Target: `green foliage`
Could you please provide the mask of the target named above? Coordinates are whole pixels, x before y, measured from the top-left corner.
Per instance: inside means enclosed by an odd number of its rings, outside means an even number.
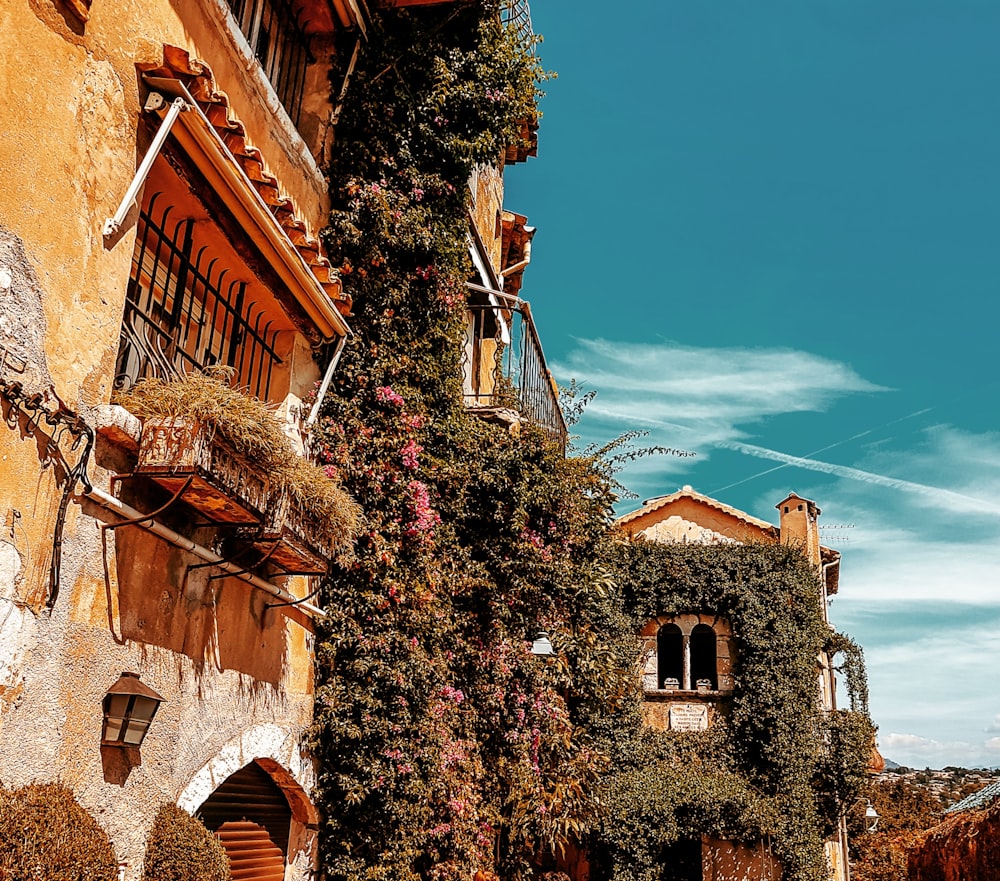
[[[11,791],[0,788],[0,880],[5,881],[117,881],[118,872],[117,862],[108,836],[89,813],[77,802],[71,789],[59,783],[35,783]]]
[[[863,648],[850,637],[840,633],[834,632],[829,636],[825,650],[832,661],[836,655],[843,655],[843,662],[834,668],[845,675],[848,695],[852,709],[867,714],[869,710],[869,698]]]
[[[937,796],[924,787],[901,779],[875,782],[865,793],[865,799],[859,800],[848,814],[848,829],[851,846],[851,874],[853,881],[908,881],[907,865],[908,851],[919,842],[924,832],[940,822],[943,815],[943,805]],[[869,822],[864,815],[869,799],[879,816],[876,830],[868,831]]]
[[[148,838],[143,869],[143,881],[232,881],[229,860],[220,842],[200,821],[172,803],[164,803],[158,811]]]
[[[540,431],[524,424],[517,434],[467,415],[462,405],[460,368],[469,272],[467,182],[475,164],[493,163],[517,137],[517,121],[535,116],[541,70],[531,50],[500,26],[496,2],[376,11],[340,118],[331,166],[333,209],[326,244],[353,292],[355,336],[347,347],[318,425],[316,448],[367,513],[354,560],[331,573],[323,593],[330,616],[319,636],[314,750],[321,761],[319,796],[325,817],[321,847],[326,877],[360,879],[469,878],[477,871],[531,875],[533,855],[581,836],[596,815],[595,782],[606,761],[593,746],[583,721],[623,693],[617,655],[607,650],[598,630],[606,579],[591,564],[611,516],[612,493],[590,459],[567,459]],[[539,628],[550,630],[563,656],[548,663],[531,655],[529,640]]]
[[[817,657],[831,638],[820,609],[818,576],[797,549],[778,545],[664,545],[642,542],[620,542],[609,552],[633,633],[659,614],[712,613],[729,619],[735,639],[734,693],[720,705],[716,724],[702,735],[658,733],[620,726],[605,735],[617,740],[608,749],[620,759],[604,783],[610,813],[593,842],[593,854],[605,877],[623,881],[653,881],[668,845],[705,834],[747,843],[767,837],[786,868],[785,878],[812,881],[826,877],[821,842],[863,786],[874,731],[866,713],[825,713],[819,705],[816,689]]]

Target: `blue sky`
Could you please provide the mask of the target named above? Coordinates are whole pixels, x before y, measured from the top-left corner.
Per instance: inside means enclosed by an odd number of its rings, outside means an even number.
[[[996,365],[1000,330],[1000,3],[965,0],[763,0],[641,0],[622,6],[585,0],[534,0],[532,15],[545,66],[559,73],[546,87],[538,157],[507,172],[507,204],[539,228],[521,295],[531,302],[550,364],[561,383],[575,378],[599,393],[580,429],[585,440],[603,440],[629,428],[648,428],[652,442],[695,451],[696,458],[644,460],[624,475],[642,499],[687,485],[774,523],[774,506],[790,489],[819,502],[823,514],[828,544],[843,552],[841,591],[831,609],[834,622],[864,644],[883,754],[910,766],[1000,765],[1000,689],[994,669],[1000,653],[1000,373]]]

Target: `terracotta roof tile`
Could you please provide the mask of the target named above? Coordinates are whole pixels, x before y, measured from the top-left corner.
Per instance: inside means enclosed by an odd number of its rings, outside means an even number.
[[[344,292],[342,282],[325,255],[320,240],[310,234],[306,221],[300,217],[292,198],[282,192],[278,179],[269,171],[261,151],[247,140],[245,125],[233,113],[227,94],[218,88],[209,64],[190,57],[189,53],[177,47],[164,46],[164,63],[160,68],[141,67],[142,72],[147,75],[177,79],[183,83],[272,213],[327,294],[343,315],[350,316],[351,297]]]

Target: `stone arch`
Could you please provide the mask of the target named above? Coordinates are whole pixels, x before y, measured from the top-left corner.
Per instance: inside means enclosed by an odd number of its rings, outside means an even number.
[[[314,783],[314,769],[301,748],[298,731],[272,723],[263,723],[250,728],[228,742],[194,775],[179,797],[177,802],[180,807],[193,814],[217,787],[251,761],[256,761],[285,793],[293,810],[293,816],[309,825],[316,825],[319,815],[308,795]]]
[[[305,754],[299,739],[300,731],[273,723],[265,723],[251,727],[227,743],[196,773],[178,798],[178,805],[194,816],[220,788],[236,774],[257,771],[266,776],[287,802],[290,815],[290,825],[285,849],[288,869],[285,878],[294,880],[310,878],[316,867],[319,814],[309,795],[314,783],[314,768]]]
[[[649,620],[640,632],[644,659],[643,685],[644,691],[675,690],[697,690],[697,679],[709,680],[712,686],[707,690],[727,693],[732,691],[733,638],[729,620],[718,615],[685,613],[675,615],[665,614]],[[679,634],[682,647],[682,675],[666,671],[676,669],[677,664],[669,658],[660,658],[664,650],[675,653],[665,634]],[[679,679],[678,687],[665,681]],[[692,668],[693,657],[698,660]],[[692,639],[695,653],[692,657]]]

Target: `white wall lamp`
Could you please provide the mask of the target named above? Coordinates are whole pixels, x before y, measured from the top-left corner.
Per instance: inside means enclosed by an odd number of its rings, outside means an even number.
[[[553,646],[550,640],[549,635],[546,631],[538,631],[532,643],[531,649],[531,653],[537,656],[551,656],[555,654]]]
[[[867,806],[865,812],[865,818],[867,830],[870,833],[875,832],[880,818],[880,817],[870,800],[867,800]]]

